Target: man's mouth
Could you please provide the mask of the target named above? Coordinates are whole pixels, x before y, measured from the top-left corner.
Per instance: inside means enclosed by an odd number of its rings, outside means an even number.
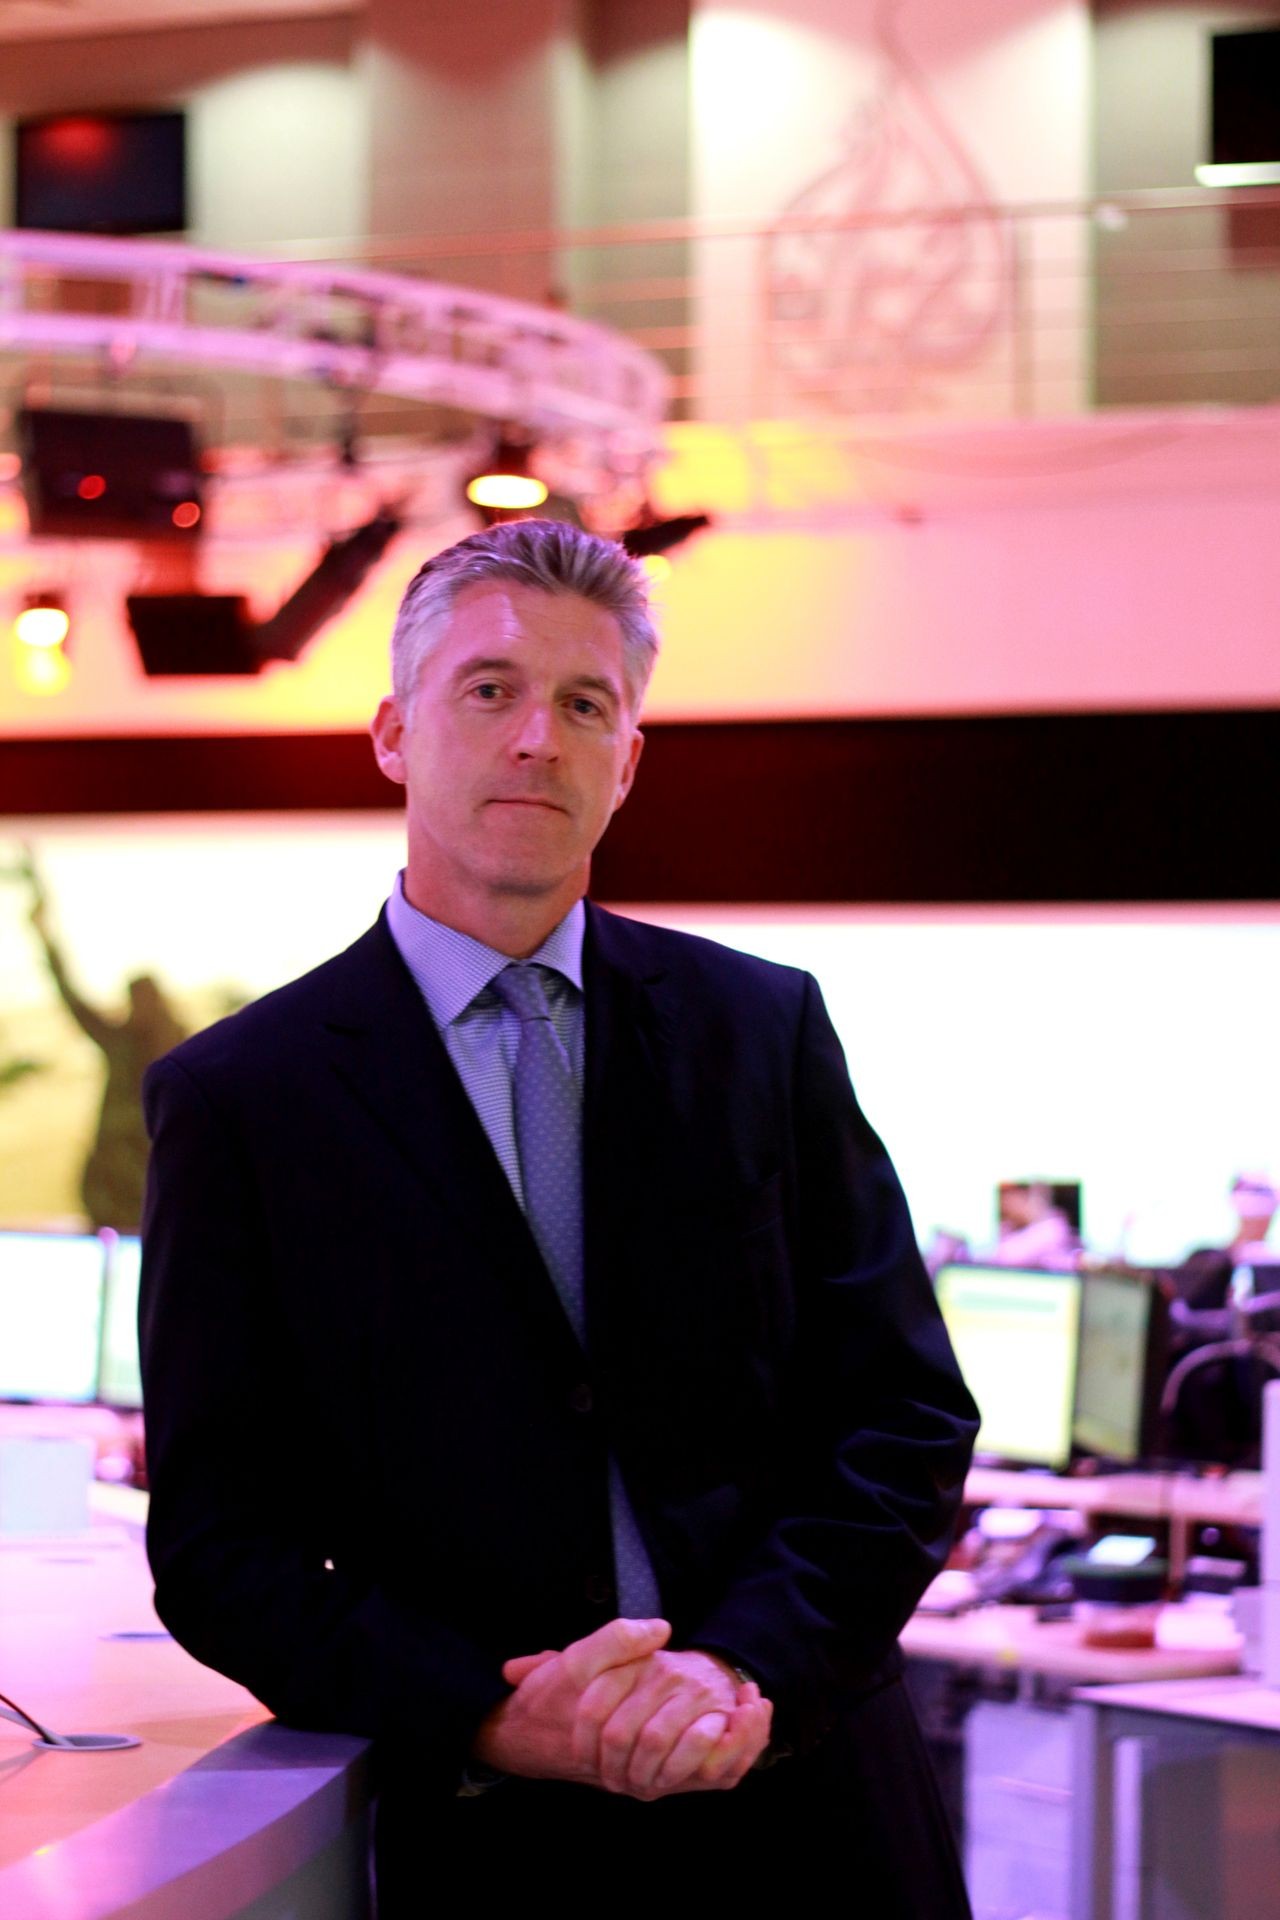
[[[488,804],[522,807],[566,812],[567,808],[552,799],[540,796],[493,796]]]

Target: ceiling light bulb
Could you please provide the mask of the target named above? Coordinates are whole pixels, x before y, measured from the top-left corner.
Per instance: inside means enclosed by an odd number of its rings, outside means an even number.
[[[69,631],[70,623],[68,615],[64,608],[48,605],[26,607],[17,617],[14,623],[15,636],[26,646],[37,648],[55,648],[61,646]]]
[[[475,505],[491,509],[524,510],[543,504],[548,496],[548,488],[543,482],[531,476],[496,472],[478,476],[467,484],[466,497]]]

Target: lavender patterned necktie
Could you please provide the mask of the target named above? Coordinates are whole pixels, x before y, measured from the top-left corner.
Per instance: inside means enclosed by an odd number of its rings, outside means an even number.
[[[581,1101],[570,1058],[553,1025],[539,966],[523,963],[506,966],[490,983],[497,997],[520,1020],[520,1037],[513,1075],[513,1114],[526,1217],[568,1319],[585,1352],[586,1345],[583,1244]],[[608,1462],[610,1510],[619,1614],[633,1618],[651,1618],[661,1613],[657,1583],[613,1454]]]

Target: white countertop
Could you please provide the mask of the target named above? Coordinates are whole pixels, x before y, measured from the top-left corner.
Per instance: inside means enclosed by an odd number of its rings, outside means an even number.
[[[41,1750],[21,1728],[0,1719],[0,1914],[28,1920],[114,1920],[127,1914],[182,1915],[182,1920],[226,1920],[336,1838],[363,1797],[360,1779],[368,1743],[351,1736],[299,1733],[279,1726],[244,1689],[193,1660],[165,1633],[155,1615],[140,1529],[146,1498],[128,1490],[99,1488],[93,1496],[99,1523],[88,1535],[0,1545],[0,1689],[55,1732],[112,1731],[138,1734],[142,1744],[130,1750],[82,1753]]]
[[[1280,1733],[1280,1689],[1266,1686],[1254,1675],[1239,1675],[1227,1678],[1211,1678],[1091,1687],[1081,1690],[1077,1697],[1092,1706],[1128,1708],[1176,1717],[1258,1729]]]

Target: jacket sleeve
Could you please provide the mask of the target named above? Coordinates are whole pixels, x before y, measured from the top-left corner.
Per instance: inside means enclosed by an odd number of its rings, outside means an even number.
[[[841,1049],[815,981],[806,978],[794,1066],[795,1198],[793,1233],[798,1337],[790,1383],[781,1491],[771,1525],[687,1643],[722,1652],[756,1676],[775,1706],[774,1743],[805,1749],[827,1729],[842,1699],[871,1683],[928,1583],[945,1562],[977,1429],[978,1413],[960,1375],[918,1251],[905,1199],[885,1150],[858,1107]]]
[[[326,1565],[324,1540],[314,1518],[326,1462],[314,1457],[270,1267],[265,1212],[254,1171],[232,1125],[188,1068],[171,1056],[149,1070],[143,1095],[152,1147],[144,1221],[139,1323],[151,1498],[147,1542],[160,1616],[179,1642],[199,1660],[239,1681],[281,1718],[297,1726],[345,1731],[396,1741],[412,1739],[420,1761],[456,1778],[479,1720],[509,1691],[492,1659],[459,1634],[420,1615],[381,1589]]]

